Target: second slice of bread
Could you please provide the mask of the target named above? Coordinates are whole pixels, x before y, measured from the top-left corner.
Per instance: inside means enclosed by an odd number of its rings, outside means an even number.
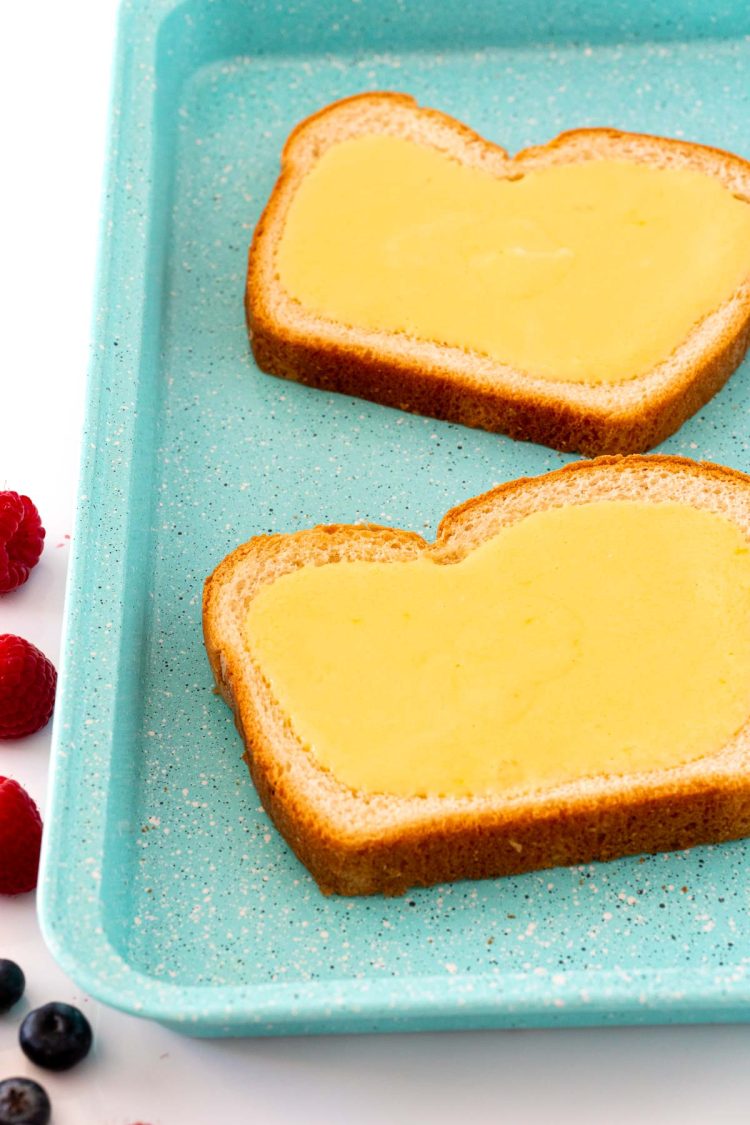
[[[729,518],[750,544],[750,478],[732,470],[679,458],[634,456],[577,463],[541,477],[511,482],[453,509],[443,518],[434,545],[412,532],[369,525],[319,527],[286,535],[260,536],[237,548],[217,568],[204,585],[203,619],[206,648],[218,689],[234,712],[251,775],[266,809],[286,840],[325,891],[344,894],[399,893],[412,886],[458,879],[513,874],[550,866],[605,860],[628,854],[680,848],[750,835],[750,722],[713,753],[680,766],[625,775],[591,776],[519,794],[405,797],[356,791],[339,782],[296,737],[291,717],[283,712],[251,653],[244,630],[248,607],[260,589],[292,570],[354,560],[402,562],[425,555],[445,565],[454,563],[507,527],[545,509],[603,501],[681,502]]]
[[[463,163],[505,178],[559,164],[600,160],[632,161],[658,168],[691,169],[715,178],[740,199],[750,201],[750,164],[736,156],[697,144],[606,129],[579,129],[512,157],[455,120],[435,110],[419,107],[409,95],[374,93],[350,98],[321,110],[294,129],[283,151],[281,174],[255,233],[250,254],[246,293],[246,310],[254,356],[262,370],[306,384],[568,450],[591,454],[640,452],[653,447],[675,431],[720,389],[744,357],[750,338],[750,278],[699,323],[665,360],[644,374],[607,385],[554,381],[517,369],[482,354],[393,332],[367,330],[329,320],[308,310],[285,291],[278,277],[276,254],[288,212],[300,184],[330,147],[354,138],[383,133],[437,149]]]

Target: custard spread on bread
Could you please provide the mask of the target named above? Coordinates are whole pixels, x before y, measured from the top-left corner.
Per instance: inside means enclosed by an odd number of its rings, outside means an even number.
[[[429,146],[388,135],[353,138],[330,147],[300,185],[287,216],[276,259],[280,283],[294,299],[323,318],[364,329],[391,331],[484,354],[527,373],[562,382],[613,383],[642,375],[667,358],[698,322],[728,299],[750,272],[750,207],[709,174],[684,168],[657,168],[631,161],[607,159],[555,165],[508,177],[463,164]]]
[[[414,532],[373,525],[334,525],[250,539],[223,560],[204,585],[203,619],[206,648],[218,688],[235,715],[253,781],[272,820],[324,890],[345,894],[399,893],[410,886],[507,874],[750,836],[750,477],[730,469],[665,455],[578,461],[550,474],[511,482],[461,504],[445,515],[431,544]]]
[[[594,454],[644,451],[670,435],[721,387],[746,354],[750,332],[750,163],[739,157],[694,143],[603,129],[579,129],[513,156],[443,113],[420,107],[407,95],[373,92],[332,104],[295,127],[283,151],[280,176],[256,230],[250,251],[245,302],[253,354],[262,370],[318,387],[552,446]]]
[[[404,562],[345,561],[295,570],[262,589],[250,603],[245,624],[248,648],[301,742],[337,780],[357,791],[405,796],[498,794],[569,782],[593,774],[627,773],[677,766],[704,755],[731,738],[747,717],[750,694],[750,550],[741,532],[728,519],[684,504],[613,501],[536,511],[457,560],[444,563],[430,555]]]

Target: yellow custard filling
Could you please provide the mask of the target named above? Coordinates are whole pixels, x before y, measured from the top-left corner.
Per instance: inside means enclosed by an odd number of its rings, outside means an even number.
[[[679,765],[717,750],[737,732],[750,713],[750,555],[746,539],[730,520],[684,504],[607,501],[540,511],[503,530],[456,564],[439,564],[426,557],[404,562],[342,562],[299,569],[262,588],[251,602],[244,627],[249,649],[300,739],[338,780],[360,791],[404,795],[468,795],[552,785],[598,774],[631,772]]]
[[[552,166],[508,180],[462,164],[432,148],[387,135],[373,135],[341,142],[329,148],[300,184],[289,209],[277,253],[277,274],[284,289],[307,309],[324,318],[359,328],[398,332],[479,353],[544,379],[588,383],[614,383],[640,376],[668,357],[700,320],[723,303],[750,273],[750,206],[708,174],[684,169],[661,169],[628,161],[602,160]]]

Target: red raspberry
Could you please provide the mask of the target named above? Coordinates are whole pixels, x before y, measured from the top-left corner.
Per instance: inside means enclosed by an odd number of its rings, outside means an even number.
[[[35,888],[37,883],[42,830],[42,822],[36,805],[25,790],[14,780],[0,776],[0,894],[13,895],[29,892]]]
[[[45,533],[37,509],[29,498],[12,491],[0,491],[0,593],[6,593],[20,586],[28,579],[30,571],[36,564],[42,552]]]
[[[15,739],[31,734],[40,729],[49,721],[54,705],[57,676],[55,668],[45,655],[31,643],[20,637],[4,633],[0,638],[0,739]]]

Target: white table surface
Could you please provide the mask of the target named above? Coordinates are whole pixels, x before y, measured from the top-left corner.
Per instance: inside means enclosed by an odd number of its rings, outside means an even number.
[[[107,1009],[84,995],[56,966],[39,936],[33,895],[0,900],[0,955],[18,959],[28,976],[27,997],[13,1014],[0,1018],[0,1078],[27,1073],[46,1084],[54,1104],[53,1125],[213,1125],[250,1122],[319,1125],[423,1122],[624,1123],[678,1123],[750,1122],[750,1026],[517,1032],[486,1032],[263,1040],[194,1041]],[[0,631],[23,634],[57,661],[67,561],[76,491],[79,434],[85,377],[115,0],[28,0],[3,6],[0,34],[0,112],[3,172],[0,181],[0,274],[4,280],[0,357],[0,487],[29,493],[42,512],[48,535],[43,560],[24,589],[0,600]],[[66,1075],[49,1077],[28,1064],[17,1045],[18,1015],[53,998],[76,1003],[86,1011],[95,1031],[95,1050],[86,1062]],[[0,774],[19,778],[44,809],[50,731],[0,748]]]

